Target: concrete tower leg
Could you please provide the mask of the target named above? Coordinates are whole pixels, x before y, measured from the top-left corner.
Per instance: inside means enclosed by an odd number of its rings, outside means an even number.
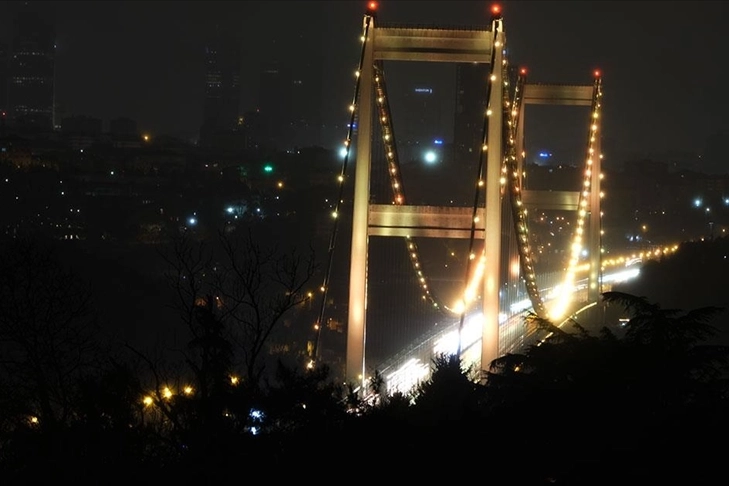
[[[366,317],[367,287],[368,227],[371,167],[372,112],[374,57],[374,38],[375,34],[374,17],[370,21],[360,77],[361,81],[356,108],[359,115],[358,119],[352,229],[352,237],[350,267],[350,282],[346,358],[346,379],[348,383],[364,386],[366,382],[365,369]]]
[[[593,149],[590,182],[590,191],[589,206],[590,210],[588,231],[589,235],[589,264],[588,287],[588,302],[599,302],[601,290],[600,280],[601,272],[601,195],[601,136],[600,117],[596,120],[591,119],[591,123],[597,124],[597,130],[594,132],[589,132],[596,138],[592,145]],[[601,103],[601,99],[599,96],[596,103]]]
[[[501,20],[495,20],[492,24],[492,29],[499,29],[495,45],[491,48],[495,49],[493,73],[494,77],[491,81],[491,95],[489,101],[490,112],[488,124],[485,188],[485,261],[483,289],[483,318],[481,360],[481,370],[488,370],[491,362],[499,356],[499,310],[501,235],[501,168],[503,160],[502,146],[503,134],[503,52],[505,39]]]

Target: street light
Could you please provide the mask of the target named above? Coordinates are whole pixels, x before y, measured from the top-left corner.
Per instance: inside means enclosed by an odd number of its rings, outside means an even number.
[[[437,160],[437,155],[434,151],[430,150],[432,151],[427,151],[424,156],[424,159],[426,163],[431,164],[435,163]]]

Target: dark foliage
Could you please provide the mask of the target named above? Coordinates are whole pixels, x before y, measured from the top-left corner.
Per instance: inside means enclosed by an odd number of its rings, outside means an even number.
[[[309,369],[281,360],[271,375],[254,386],[250,380],[234,381],[235,345],[215,299],[198,288],[190,289],[189,308],[180,307],[191,334],[179,367],[192,376],[189,389],[171,383],[169,371],[148,357],[133,353],[151,373],[151,392],[134,361],[107,353],[102,360],[89,344],[87,353],[58,354],[58,364],[72,371],[55,380],[45,362],[32,359],[39,350],[29,339],[43,337],[37,345],[62,347],[72,335],[92,344],[86,312],[61,313],[61,301],[73,310],[86,301],[57,296],[86,296],[70,274],[53,270],[34,274],[33,283],[62,278],[61,284],[45,284],[33,294],[36,308],[58,308],[50,321],[31,321],[33,305],[23,305],[22,294],[12,293],[24,267],[11,258],[4,260],[2,323],[3,345],[27,353],[4,353],[1,370],[0,471],[4,484],[42,484],[61,481],[76,484],[228,484],[254,478],[332,483],[351,479],[351,474],[366,474],[392,481],[437,481],[445,474],[467,481],[476,470],[491,484],[540,485],[710,483],[722,472],[721,448],[714,445],[729,432],[728,348],[715,342],[718,307],[698,307],[686,312],[662,307],[634,294],[618,291],[603,293],[605,305],[620,307],[629,320],[624,327],[608,326],[592,334],[578,323],[560,328],[531,315],[533,324],[552,331],[552,336],[538,345],[494,360],[488,370],[465,370],[458,356],[436,356],[430,377],[411,393],[387,395],[385,379],[377,372],[365,397],[336,382],[325,365]],[[41,374],[18,368],[18,356]],[[32,263],[57,268],[40,254]],[[20,333],[19,322],[38,323]],[[44,326],[65,331],[47,334]],[[48,389],[54,398],[43,405]],[[11,370],[22,370],[28,374],[13,376]]]

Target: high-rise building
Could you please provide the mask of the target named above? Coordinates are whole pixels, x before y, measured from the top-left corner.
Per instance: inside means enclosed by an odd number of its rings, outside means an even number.
[[[203,110],[203,121],[200,132],[200,145],[205,146],[213,146],[228,145],[232,138],[236,136],[240,126],[240,101],[241,89],[240,85],[241,65],[241,53],[240,44],[232,39],[219,35],[205,47],[205,96]]]
[[[294,68],[290,81],[291,97],[290,95],[291,106],[290,117],[291,137],[288,143],[291,147],[298,147],[298,148],[322,145],[322,99],[323,71],[320,57],[311,56],[303,58]]]
[[[258,112],[263,127],[262,134],[262,145],[267,146],[280,147],[284,144],[283,140],[289,135],[291,96],[293,90],[289,89],[291,78],[279,62],[275,60],[267,60],[262,65],[260,73],[259,87]]]
[[[311,58],[286,63],[275,60],[268,60],[262,64],[259,83],[259,94],[257,110],[263,125],[266,144],[281,150],[292,150],[298,148],[320,145],[322,132],[321,99],[322,73],[320,59]]]
[[[39,132],[50,132],[55,128],[54,111],[55,43],[55,33],[53,27],[41,19],[37,14],[27,11],[21,11],[16,18],[10,58],[8,98],[9,104],[9,124],[18,129]]]
[[[454,153],[456,163],[475,167],[478,163],[479,154],[478,150],[482,143],[484,120],[488,103],[487,96],[488,79],[490,74],[490,65],[483,63],[457,63],[456,68],[456,101],[454,125]]]
[[[397,113],[402,113],[403,117],[399,118],[397,114],[393,114],[395,135],[398,142],[398,149],[403,161],[422,160],[425,154],[433,148],[433,144],[437,139],[441,144],[443,138],[441,117],[442,113],[441,104],[433,88],[428,84],[416,84],[405,91],[400,99],[401,105],[392,109]]]
[[[252,110],[245,113],[243,117],[244,147],[247,151],[256,152],[264,151],[268,148],[264,145],[265,139],[265,127],[264,122],[258,110]]]
[[[9,67],[9,50],[7,44],[0,42],[0,126],[4,125],[7,115],[9,107],[8,102]]]

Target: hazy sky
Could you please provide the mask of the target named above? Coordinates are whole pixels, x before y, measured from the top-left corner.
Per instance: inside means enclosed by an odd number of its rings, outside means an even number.
[[[322,110],[326,124],[346,124],[358,55],[364,1],[137,1],[29,2],[55,21],[57,36],[57,100],[63,115],[88,115],[107,120],[123,115],[137,120],[141,129],[170,133],[197,133],[202,117],[203,89],[202,46],[216,26],[239,37],[244,46],[245,68],[243,102],[248,109],[256,105],[260,62],[271,57],[293,62],[312,55],[323,65]],[[710,133],[727,128],[725,112],[729,99],[722,82],[729,50],[725,32],[729,9],[725,2],[617,1],[507,1],[502,4],[510,63],[529,67],[530,81],[589,85],[594,68],[604,71],[604,137],[614,146],[626,151],[651,152],[670,150],[700,151]],[[487,25],[490,1],[379,1],[378,22],[447,25]],[[527,124],[528,136],[549,140],[579,137],[582,148],[584,136],[560,133],[552,115],[547,113],[535,128]],[[21,2],[0,2],[0,32],[8,32],[13,12]]]

